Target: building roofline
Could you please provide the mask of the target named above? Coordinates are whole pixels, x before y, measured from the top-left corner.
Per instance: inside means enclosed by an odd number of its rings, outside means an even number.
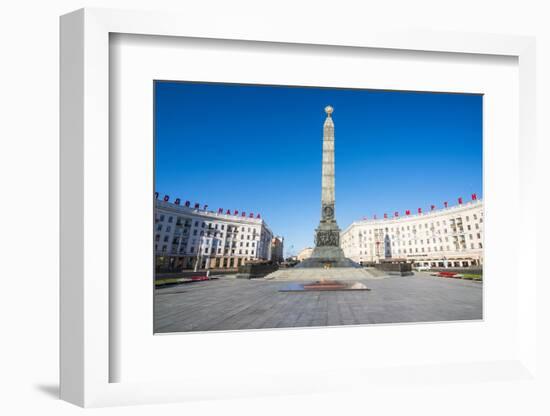
[[[155,200],[157,208],[162,208],[171,210],[176,213],[187,214],[191,214],[206,219],[213,220],[215,219],[242,224],[255,225],[263,225],[272,235],[273,233],[266,221],[262,218],[251,218],[246,216],[221,213],[192,207],[188,207],[184,205],[178,205],[172,202],[159,200]]]
[[[358,220],[353,222],[340,233],[344,234],[349,231],[352,227],[360,225],[373,225],[392,224],[396,222],[415,221],[413,220],[434,218],[451,213],[475,207],[483,204],[483,199],[478,199],[476,200],[468,201],[462,204],[455,205],[445,208],[441,208],[421,213],[417,213],[409,215],[405,215],[397,217],[393,216],[388,218],[380,218],[374,219],[374,218]]]

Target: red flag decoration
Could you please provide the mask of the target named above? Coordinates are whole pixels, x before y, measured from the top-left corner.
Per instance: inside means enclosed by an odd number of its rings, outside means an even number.
[[[408,215],[410,215],[410,210],[406,210],[405,214]]]
[[[421,214],[422,212],[422,208],[418,208],[418,213]]]
[[[477,200],[477,196],[476,193],[474,193],[471,195],[471,199],[473,200]]]
[[[185,204],[186,207],[190,207],[190,201],[186,201]]]
[[[459,197],[458,200],[458,204],[462,204],[463,202],[463,201],[462,197]]]
[[[174,203],[177,205],[180,205],[180,198],[177,198]]]
[[[384,213],[384,219],[387,219],[388,218],[388,214],[386,213]]]
[[[165,195],[163,199],[166,203],[167,202],[169,201],[169,195]]]
[[[159,195],[159,193],[157,192],[155,192],[155,199],[158,199]]]
[[[243,211],[241,216],[244,217],[246,217],[246,213]]]
[[[254,218],[254,214],[252,212],[249,214],[249,218]]]
[[[195,209],[199,209],[200,208],[200,204],[199,203],[195,203],[194,207]]]
[[[227,209],[226,214],[228,215],[232,214],[231,213],[230,209]]]
[[[397,217],[399,217],[399,212],[395,211],[397,212],[394,212],[394,216]]]
[[[435,205],[431,205],[431,209],[432,211],[435,210],[436,206],[435,208]]]
[[[444,203],[445,208],[449,207],[448,206],[448,202],[446,200]]]
[[[218,211],[219,214],[223,213],[223,208],[219,208]]]
[[[238,210],[234,210],[234,214],[235,216],[238,215],[239,211]]]
[[[256,218],[259,219],[261,218],[260,214],[257,214]]]

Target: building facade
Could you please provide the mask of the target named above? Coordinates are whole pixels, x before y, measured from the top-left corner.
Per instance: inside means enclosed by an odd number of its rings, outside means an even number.
[[[313,248],[311,247],[307,247],[303,249],[297,254],[297,259],[298,261],[302,261],[310,257],[312,257],[311,256],[313,252]]]
[[[405,216],[379,219],[367,219],[354,222],[341,233],[341,245],[347,257],[364,264],[392,260],[404,260],[413,263],[417,266],[444,267],[460,267],[481,266],[483,262],[483,204],[481,200],[475,199],[466,203],[460,203],[456,206]]]
[[[279,236],[277,236],[272,238],[271,245],[271,253],[270,260],[277,263],[280,263],[284,261],[284,238]]]
[[[268,260],[271,256],[271,244],[274,235],[263,219],[235,211],[232,215],[228,210],[225,214],[221,209],[217,212],[174,203],[157,199],[155,213],[155,262],[157,271],[178,271],[188,269],[234,269],[250,260]]]

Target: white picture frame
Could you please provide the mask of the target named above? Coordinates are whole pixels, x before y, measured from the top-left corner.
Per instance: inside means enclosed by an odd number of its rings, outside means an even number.
[[[457,54],[505,55],[518,58],[519,71],[519,213],[535,212],[535,193],[532,179],[535,166],[535,40],[529,37],[479,34],[377,31],[373,30],[328,32],[321,26],[309,26],[307,33],[299,28],[281,28],[274,23],[242,21],[237,33],[233,22],[217,21],[215,25],[205,25],[203,20],[175,14],[97,9],[82,9],[61,18],[61,357],[61,398],[81,406],[101,406],[190,400],[200,398],[252,396],[266,394],[290,394],[340,390],[349,384],[372,385],[391,382],[395,377],[406,382],[410,369],[403,372],[389,368],[369,369],[368,373],[361,372],[361,365],[356,368],[332,366],[323,382],[316,382],[316,374],[303,374],[291,370],[269,375],[267,380],[230,379],[222,373],[216,382],[195,376],[180,381],[112,382],[111,364],[119,358],[110,347],[113,335],[109,312],[114,309],[110,276],[112,264],[109,255],[111,217],[110,173],[113,169],[109,145],[110,89],[109,66],[109,34],[121,34],[216,39],[257,42],[398,50],[423,51]],[[517,355],[506,359],[465,363],[443,362],[437,366],[418,363],[414,377],[415,381],[433,378],[436,373],[449,378],[475,382],[488,377],[522,380],[536,375],[536,311],[535,294],[537,272],[528,241],[535,241],[536,219],[533,215],[519,215],[517,256],[523,269],[522,284],[517,293],[518,316]]]

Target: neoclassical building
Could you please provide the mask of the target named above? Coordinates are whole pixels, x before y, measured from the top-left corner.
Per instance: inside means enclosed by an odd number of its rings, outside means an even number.
[[[272,262],[280,263],[284,261],[284,238],[280,236],[274,236],[271,242],[271,251],[269,259],[270,260],[274,261]]]
[[[271,256],[271,243],[274,235],[264,220],[258,215],[247,213],[220,209],[216,212],[207,210],[207,205],[201,209],[196,203],[193,207],[187,202],[181,206],[178,199],[174,202],[157,199],[155,213],[155,255],[157,271],[176,271],[186,269],[222,269],[235,268],[250,260],[268,260]]]
[[[377,263],[381,261],[397,259],[412,262],[417,266],[446,267],[463,267],[483,265],[483,202],[473,196],[472,201],[464,203],[460,200],[458,205],[441,209],[436,209],[411,215],[409,211],[403,216],[386,217],[381,219],[366,219],[354,222],[341,233],[341,246],[346,256],[357,262],[366,263]]]
[[[297,259],[298,261],[302,261],[310,257],[313,251],[313,248],[311,247],[307,247],[303,249],[297,254]]]

